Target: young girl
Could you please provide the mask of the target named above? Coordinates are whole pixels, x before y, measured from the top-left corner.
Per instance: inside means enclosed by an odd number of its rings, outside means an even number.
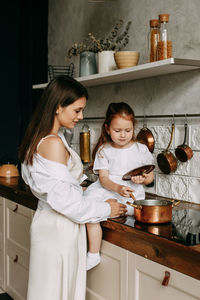
[[[143,185],[148,185],[153,181],[154,177],[153,171],[142,176],[135,176],[127,181],[121,180],[124,174],[131,170],[141,166],[153,163],[153,157],[146,145],[136,142],[134,133],[135,125],[135,120],[134,113],[130,106],[123,102],[118,103],[111,103],[108,107],[105,120],[102,126],[102,131],[96,147],[94,149],[92,156],[94,162],[93,167],[94,173],[99,175],[99,179],[94,183],[84,192],[87,199],[88,198],[93,199],[93,201],[104,201],[109,198],[114,198],[125,205],[127,200],[133,202],[130,198],[130,192],[134,195],[137,200],[145,198],[145,193]],[[87,271],[100,263],[100,256],[99,252],[101,244],[102,234],[100,223],[87,223],[88,240]],[[128,215],[133,215],[133,209],[131,206],[127,206],[127,211]]]

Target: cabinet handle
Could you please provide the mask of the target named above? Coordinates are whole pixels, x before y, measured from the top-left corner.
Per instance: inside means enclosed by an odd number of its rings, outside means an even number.
[[[18,260],[18,256],[17,254],[13,260],[14,263],[15,261],[15,264]]]
[[[162,283],[163,286],[167,286],[169,282],[170,278],[170,272],[169,271],[165,271],[165,275],[163,280]]]
[[[13,212],[16,212],[18,209],[18,205],[16,205],[16,206],[13,210]]]

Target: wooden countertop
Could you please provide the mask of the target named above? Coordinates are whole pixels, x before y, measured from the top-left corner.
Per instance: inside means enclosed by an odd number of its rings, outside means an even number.
[[[187,246],[150,233],[139,230],[123,224],[122,219],[111,219],[101,223],[103,230],[103,239],[125,249],[163,265],[200,280],[200,245],[192,246]],[[0,196],[1,196],[34,210],[37,208],[37,199],[31,192],[29,188],[20,177],[6,178],[0,176]]]

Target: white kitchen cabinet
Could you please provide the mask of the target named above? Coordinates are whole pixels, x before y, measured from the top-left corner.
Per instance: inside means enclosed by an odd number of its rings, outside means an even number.
[[[200,299],[200,281],[169,268],[154,262],[132,253],[128,252],[128,300],[170,300],[168,299],[177,300],[195,300]],[[170,274],[168,285],[164,286],[162,283],[165,276],[167,270]]]
[[[101,255],[102,259],[100,264],[96,267],[87,272],[87,293],[86,300],[127,300],[127,286],[128,280],[127,275],[127,251],[103,240],[102,244]]]
[[[5,216],[4,212],[5,208],[5,199],[2,197],[0,197],[0,287],[4,289],[4,283],[5,267],[4,263],[5,249],[5,233],[4,235],[5,229]]]
[[[29,237],[29,232],[33,214],[31,209],[25,207],[16,203],[6,199],[5,206],[5,219],[6,223],[5,236],[5,291],[12,297],[16,300],[26,300],[28,278],[29,256],[29,250],[30,246]]]

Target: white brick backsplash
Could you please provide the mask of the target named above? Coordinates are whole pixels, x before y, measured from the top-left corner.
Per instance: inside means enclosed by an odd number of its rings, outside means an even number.
[[[152,132],[154,136],[155,140],[155,144],[156,148],[161,149],[166,149],[169,143],[171,134],[171,127],[169,126],[163,127],[165,126],[154,126],[156,127],[152,127]],[[174,136],[173,138],[172,144],[170,148],[170,149],[174,147]]]
[[[183,175],[188,176],[186,175],[190,174],[191,161],[184,162],[184,163],[179,161],[178,159],[177,162],[177,169],[174,174],[181,175]]]
[[[157,163],[157,157],[160,152],[160,150],[156,149],[155,148],[153,154],[152,152],[154,159],[155,167],[155,171],[160,172],[160,170]]]
[[[191,148],[194,150],[200,150],[200,125],[191,125]]]
[[[172,193],[172,197],[176,199],[187,200],[188,198],[188,177],[180,176],[172,176],[172,183],[171,187]]]
[[[91,128],[90,131],[90,138],[91,144],[96,144],[100,136],[101,132],[101,127],[97,128]]]
[[[200,177],[200,152],[195,152],[194,151],[193,156],[190,161],[190,174],[188,174],[192,177]]]
[[[80,123],[74,127],[73,134],[72,143],[79,143],[80,141],[80,132],[83,125],[83,124]]]
[[[188,183],[188,200],[195,203],[200,204],[200,178],[189,178]]]
[[[171,187],[172,183],[172,176],[167,175],[157,174],[156,177],[156,190],[158,195],[168,197],[172,197],[172,191]]]
[[[144,188],[148,192],[157,194],[161,196],[194,202],[200,204],[200,121],[194,120],[189,120],[190,125],[188,125],[188,139],[185,143],[188,145],[195,151],[192,159],[184,163],[177,161],[178,166],[177,171],[168,175],[162,173],[157,164],[157,155],[167,148],[170,139],[171,131],[171,120],[161,119],[151,120],[149,125],[146,126],[151,130],[155,140],[155,148],[153,154],[156,167],[154,171],[155,175],[155,184],[153,188]],[[184,118],[180,121],[175,119],[175,132],[172,145],[169,150],[174,154],[177,146],[182,144],[184,139]],[[91,154],[96,144],[101,132],[102,120],[89,120],[85,122],[90,126],[91,140],[90,138],[91,146]],[[72,147],[79,155],[80,153],[79,142],[80,134],[84,121],[82,121],[75,127],[72,142]],[[135,130],[135,134],[137,134],[143,126],[143,120],[138,120]],[[96,180],[96,177],[91,175],[91,180]]]

